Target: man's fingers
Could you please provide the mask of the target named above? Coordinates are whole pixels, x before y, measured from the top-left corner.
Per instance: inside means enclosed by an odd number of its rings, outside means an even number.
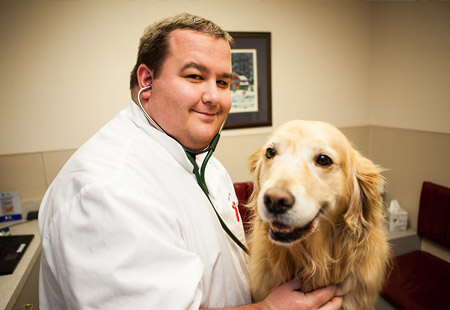
[[[314,300],[317,306],[321,306],[326,304],[328,302],[333,298],[336,287],[333,285],[334,286],[329,286],[322,288],[316,290],[309,293],[305,294],[306,300]],[[329,309],[333,309],[335,308],[331,308]]]
[[[285,288],[291,291],[295,290],[299,290],[300,289],[302,285],[302,281],[299,279],[294,278],[294,279],[291,280],[283,284],[284,287],[285,285]]]
[[[334,297],[333,299],[318,309],[323,310],[335,310],[340,309],[342,308],[343,298],[341,297]]]

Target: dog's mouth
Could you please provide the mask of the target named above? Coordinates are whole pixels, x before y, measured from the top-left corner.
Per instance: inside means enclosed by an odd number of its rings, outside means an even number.
[[[277,242],[286,243],[290,243],[298,240],[306,236],[311,233],[315,230],[317,226],[316,224],[316,220],[322,212],[321,213],[321,209],[311,221],[302,227],[298,227],[288,226],[276,220],[270,222],[270,227],[269,234],[272,240]]]

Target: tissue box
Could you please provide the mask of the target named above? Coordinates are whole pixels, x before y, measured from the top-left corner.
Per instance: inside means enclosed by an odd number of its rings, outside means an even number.
[[[408,215],[406,211],[400,207],[400,206],[397,200],[392,200],[391,203],[389,210],[388,208],[389,218],[389,230],[392,231],[404,231],[407,229]]]

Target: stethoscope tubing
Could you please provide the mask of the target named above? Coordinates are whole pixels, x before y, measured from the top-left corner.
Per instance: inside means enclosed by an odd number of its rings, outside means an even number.
[[[202,164],[200,173],[197,165],[194,156],[186,152],[187,157],[194,167],[193,171],[196,178],[198,184],[204,193],[211,205],[223,229],[232,240],[248,255],[250,255],[250,251],[246,247],[231,231],[223,220],[218,212],[215,207],[210,197],[208,189],[205,180],[204,174],[207,162],[208,162],[214,150],[212,149],[208,151],[208,152]]]

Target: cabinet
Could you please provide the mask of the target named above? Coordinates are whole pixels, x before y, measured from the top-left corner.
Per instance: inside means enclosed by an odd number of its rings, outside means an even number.
[[[39,296],[38,292],[39,288],[39,275],[40,263],[41,259],[39,258],[34,265],[32,270],[22,289],[14,306],[13,305],[13,310],[39,310]]]

